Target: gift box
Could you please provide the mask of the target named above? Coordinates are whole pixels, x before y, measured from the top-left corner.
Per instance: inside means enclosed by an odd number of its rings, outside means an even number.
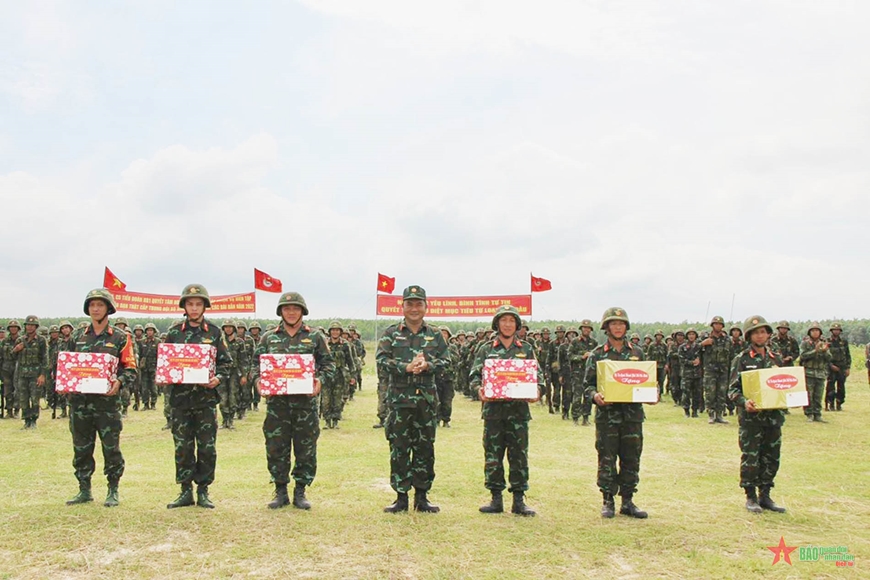
[[[184,344],[162,343],[158,345],[155,382],[159,384],[207,384],[215,376],[216,350],[214,346],[206,344]]]
[[[744,397],[753,401],[758,409],[768,410],[773,409],[781,409],[808,406],[809,402],[806,388],[805,369],[801,367],[783,367],[762,369],[740,372]]]
[[[260,374],[259,390],[261,395],[266,396],[301,394],[310,395],[314,393],[314,387],[315,365],[314,356],[310,354],[261,354],[259,358]]]
[[[656,403],[659,397],[657,381],[657,366],[655,361],[626,361],[602,360],[596,362],[597,389],[607,403]]]
[[[531,359],[485,359],[482,375],[482,383],[484,395],[487,399],[500,400],[533,400],[539,397],[537,374],[538,370],[537,360]]]
[[[110,354],[102,353],[72,352],[59,352],[57,361],[55,390],[60,393],[105,394],[110,390],[112,384],[117,378],[118,358]]]

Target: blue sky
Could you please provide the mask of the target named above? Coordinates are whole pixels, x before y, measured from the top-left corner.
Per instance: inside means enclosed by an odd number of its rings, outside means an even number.
[[[709,2],[444,1],[434,5],[384,0],[227,3],[229,2],[7,3],[0,26],[0,195],[7,221],[1,232],[0,291],[4,316],[72,314],[108,264],[134,291],[170,293],[195,280],[216,293],[247,291],[256,265],[304,294],[317,317],[371,315],[376,272],[396,276],[399,287],[413,283],[441,295],[527,293],[529,271],[552,280],[555,290],[535,297],[535,318],[597,318],[608,305],[620,304],[639,320],[698,321],[707,310],[727,316],[736,293],[735,319],[756,313],[779,319],[870,317],[864,263],[870,186],[870,74],[867,3]],[[261,296],[261,315],[271,313],[274,297]]]

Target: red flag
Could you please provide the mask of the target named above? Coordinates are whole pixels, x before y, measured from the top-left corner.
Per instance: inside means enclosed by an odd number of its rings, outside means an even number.
[[[113,292],[118,291],[126,291],[126,285],[119,278],[114,275],[108,267],[105,267],[103,287]]]
[[[255,289],[267,292],[280,293],[282,292],[282,282],[278,279],[274,278],[263,272],[255,268],[254,271],[254,283]]]
[[[378,282],[377,291],[386,293],[390,294],[394,291],[395,287],[395,278],[391,277],[378,273]]]
[[[552,286],[550,281],[546,279],[537,277],[531,275],[531,292],[540,292],[552,290]]]

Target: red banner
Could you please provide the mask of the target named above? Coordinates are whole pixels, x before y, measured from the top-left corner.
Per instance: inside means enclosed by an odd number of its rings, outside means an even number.
[[[531,295],[514,295],[509,296],[453,297],[427,297],[427,317],[457,318],[462,317],[481,317],[492,316],[500,305],[513,305],[522,316],[528,316],[532,314],[532,300]],[[393,295],[378,295],[376,314],[382,316],[402,316],[402,297]]]
[[[157,314],[179,314],[183,311],[179,307],[180,295],[163,295],[129,292],[112,292],[118,312],[131,312]],[[256,311],[256,304],[255,291],[250,293],[216,296],[210,296],[211,305],[210,312],[238,313],[252,313]]]

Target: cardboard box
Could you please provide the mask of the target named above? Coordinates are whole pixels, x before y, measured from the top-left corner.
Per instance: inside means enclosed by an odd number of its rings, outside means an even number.
[[[110,390],[112,384],[117,378],[118,358],[110,354],[100,353],[72,352],[59,352],[57,361],[55,390],[60,393],[105,394]]]
[[[215,376],[216,350],[214,346],[206,344],[172,344],[162,343],[158,345],[155,382],[159,384],[206,384]]]
[[[604,360],[596,362],[597,384],[597,390],[608,403],[656,403],[659,397],[657,381],[657,367],[655,361],[625,361]]]
[[[537,360],[531,359],[485,359],[482,375],[482,384],[485,398],[496,400],[531,400],[538,399],[539,395],[537,374],[538,370]]]
[[[261,354],[259,359],[260,371],[260,381],[259,386],[260,394],[264,396],[287,395],[300,394],[309,395],[314,394],[315,363],[313,354]]]
[[[744,397],[752,400],[757,408],[766,410],[775,409],[781,409],[807,406],[809,402],[806,388],[805,369],[801,367],[780,367],[747,371],[741,372],[741,379]]]

